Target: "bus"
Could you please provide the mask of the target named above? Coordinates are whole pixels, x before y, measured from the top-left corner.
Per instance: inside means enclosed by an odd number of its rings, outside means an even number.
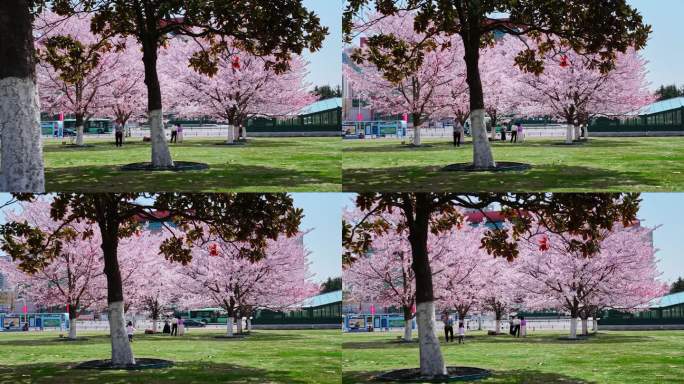
[[[107,134],[112,132],[113,128],[113,123],[111,119],[99,119],[93,118],[86,121],[84,128],[84,134]],[[54,135],[55,128],[57,125],[58,121],[54,120],[43,120],[41,123],[41,128],[42,134],[51,136]],[[76,135],[76,119],[64,119],[64,136]]]
[[[186,319],[198,321],[207,324],[227,324],[227,313],[224,309],[215,307],[211,307],[209,308],[193,309],[176,313],[177,316],[178,314],[181,318]]]

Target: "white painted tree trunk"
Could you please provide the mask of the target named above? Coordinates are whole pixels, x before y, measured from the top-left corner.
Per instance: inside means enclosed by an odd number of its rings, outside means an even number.
[[[434,302],[417,303],[417,312],[416,312],[418,331],[420,358],[420,371],[422,376],[428,377],[432,377],[446,374],[446,366],[440,348],[439,340],[436,334],[435,319],[435,311]]]
[[[473,164],[475,168],[483,169],[492,168],[496,166],[487,136],[485,124],[485,113],[484,109],[472,110],[470,115],[471,125],[471,131],[473,143]]]
[[[69,331],[68,338],[72,340],[75,340],[76,338],[76,319],[72,318],[70,318],[69,321]]]
[[[495,141],[496,139],[496,127],[492,126],[491,129],[490,135],[490,139],[491,141]]]
[[[227,320],[227,331],[226,335],[230,337],[234,336],[233,335],[233,317],[228,317]]]
[[[40,120],[40,110],[36,85],[30,78],[9,78],[0,79],[0,161],[1,165],[0,188],[3,192],[28,192],[41,193],[45,191],[44,174]]]
[[[80,146],[84,145],[84,127],[85,126],[81,125],[77,127],[76,145]]]
[[[246,126],[243,126],[243,136],[244,140],[247,140],[247,130]]]
[[[584,126],[584,138],[587,139],[589,138],[589,135],[588,124]]]
[[[405,320],[404,331],[403,340],[406,341],[411,341],[412,339],[412,321],[410,318],[409,320]]]
[[[575,139],[575,140],[579,140],[581,137],[581,127],[578,125],[577,124],[574,128],[575,132],[574,131]]]
[[[495,322],[495,331],[497,334],[500,333],[501,327],[501,321],[500,319],[496,319]]]
[[[229,124],[228,127],[228,132],[227,143],[231,143],[235,142],[235,126]]]
[[[152,325],[152,329],[153,333],[157,333],[157,321],[158,323],[157,319],[153,319]]]
[[[108,314],[111,338],[112,354],[112,364],[116,366],[123,366],[136,364],[128,338],[125,325],[124,308],[124,303],[121,301],[109,303]]]
[[[581,319],[582,331],[582,335],[588,335],[588,319],[584,318]]]
[[[592,323],[593,327],[593,331],[594,333],[598,332],[598,322],[596,317],[593,317]]]
[[[243,319],[241,316],[236,319],[237,321],[237,332],[238,334],[242,334],[243,332]]]
[[[573,338],[577,338],[577,319],[575,318],[571,318],[570,327],[570,333],[569,337],[575,339]]]
[[[414,129],[413,141],[413,145],[418,146],[420,146],[422,142],[421,139],[421,130],[420,126],[415,126]]]
[[[246,332],[251,332],[251,318],[248,317],[246,320]]]
[[[566,127],[566,138],[565,143],[568,144],[572,144],[573,142],[573,133],[574,129],[572,125],[568,124]]]
[[[165,133],[162,121],[162,109],[150,111],[149,112],[148,120],[149,118],[151,144],[152,148],[152,157],[151,161],[153,166],[162,168],[167,167],[172,167],[173,163],[166,139]]]

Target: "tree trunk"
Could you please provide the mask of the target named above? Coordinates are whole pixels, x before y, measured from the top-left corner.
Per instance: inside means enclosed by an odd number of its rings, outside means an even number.
[[[575,133],[574,131],[575,140],[580,140],[581,136],[581,129],[579,125],[575,125],[574,128]]]
[[[246,332],[251,332],[251,319],[252,318],[248,317],[246,319]]]
[[[565,143],[568,144],[572,144],[573,142],[573,135],[574,129],[573,124],[567,124],[566,127],[566,138]]]
[[[429,217],[430,216],[429,207],[430,203],[429,198],[426,194],[416,194],[416,200],[415,219],[409,234],[413,258],[412,267],[415,277],[417,312],[417,320],[420,357],[420,371],[422,376],[429,377],[441,376],[446,374],[446,366],[440,349],[439,340],[436,334],[434,298],[431,266],[429,261],[427,245]]]
[[[495,321],[495,331],[497,334],[500,333],[501,327],[501,321],[498,317]]]
[[[577,337],[577,316],[573,315],[572,317],[571,315],[570,331],[570,335],[568,336],[572,339],[578,338]]]
[[[583,318],[581,319],[582,331],[582,335],[588,335],[588,320],[587,318]]]
[[[84,144],[84,122],[83,115],[79,113],[75,115],[75,123],[77,131],[76,138],[76,145],[81,146]]]
[[[110,330],[112,351],[111,355],[112,364],[116,366],[123,366],[134,365],[135,361],[127,335],[125,327],[123,291],[117,252],[118,244],[118,221],[108,221],[105,223],[99,223],[102,236],[102,246],[105,267],[104,268],[107,280],[108,302],[108,315]],[[105,208],[109,210],[110,206]]]
[[[162,168],[172,167],[174,165],[171,156],[166,139],[163,123],[162,100],[160,87],[157,70],[157,44],[156,37],[150,36],[143,43],[143,58],[145,70],[145,83],[147,87],[148,101],[148,120],[150,128],[150,135],[152,151],[151,155],[151,159],[153,167]]]
[[[33,38],[32,19],[28,0],[5,0],[0,2],[0,164],[0,190],[7,192],[45,192],[40,119],[40,111],[35,72],[35,54]]]
[[[75,340],[76,338],[76,319],[71,317],[69,319],[69,331],[68,338],[71,340]]]
[[[594,316],[592,322],[593,328],[593,332],[596,333],[598,332],[598,323],[597,318],[598,317]]]
[[[414,113],[413,112],[412,117],[414,129],[413,141],[412,142],[414,146],[420,146],[422,142],[421,139],[421,128],[420,128],[422,123],[420,114]]]
[[[152,331],[153,333],[157,333],[157,319],[153,318],[152,327]]]
[[[404,333],[403,340],[406,341],[411,341],[412,339],[412,317],[411,308],[405,307],[403,308],[404,316]]]
[[[229,123],[228,128],[228,132],[227,143],[231,143],[235,142],[235,127],[234,125]]]
[[[470,33],[464,38],[465,54],[465,59],[467,70],[467,83],[469,87],[471,131],[473,144],[473,164],[475,168],[482,169],[488,169],[496,166],[488,139],[485,124],[485,118],[484,97],[479,68],[479,51],[480,47],[479,16],[477,20],[469,25]]]
[[[233,335],[233,317],[231,316],[230,315],[227,319],[227,331],[226,335],[230,337],[234,336]]]
[[[241,315],[240,315],[236,317],[237,327],[237,332],[238,334],[242,334],[243,332],[243,319]]]

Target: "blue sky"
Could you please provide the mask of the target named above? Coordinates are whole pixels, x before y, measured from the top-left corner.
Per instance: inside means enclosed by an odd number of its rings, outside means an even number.
[[[654,90],[662,84],[670,84],[674,83],[680,86],[684,85],[684,52],[682,40],[682,17],[684,13],[684,0],[628,0],[629,3],[640,11],[646,23],[652,25],[653,31],[647,46],[643,52],[644,56],[650,61],[648,67],[650,72],[648,77],[651,82],[651,86]]]
[[[341,84],[341,75],[342,67],[341,63],[342,41],[341,23],[344,0],[304,0],[303,2],[306,8],[316,13],[321,18],[321,24],[329,28],[329,34],[323,44],[323,48],[313,54],[307,51],[303,56],[310,62],[310,71],[308,79],[313,85],[331,85],[335,86]]]
[[[314,279],[321,282],[329,277],[341,276],[341,257],[342,253],[341,240],[341,213],[344,206],[349,204],[350,195],[342,193],[292,193],[296,207],[303,209],[305,215],[300,227],[304,230],[308,229],[312,231],[304,237],[304,244],[310,252],[311,271],[316,274]]]

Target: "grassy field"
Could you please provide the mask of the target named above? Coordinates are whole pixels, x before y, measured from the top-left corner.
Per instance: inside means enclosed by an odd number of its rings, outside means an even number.
[[[583,146],[558,146],[562,139],[530,139],[523,143],[514,144],[497,142],[492,144],[496,161],[511,161],[532,164],[533,168],[526,172],[481,173],[443,172],[442,168],[449,164],[472,161],[472,146],[469,142],[457,150],[447,139],[423,141],[433,147],[414,149],[401,145],[400,141],[391,139],[371,140],[345,140],[343,151],[343,169],[344,191],[440,191],[497,192],[514,191],[520,192],[557,191],[591,192],[602,191],[667,191],[684,190],[684,137],[662,138],[593,138]]]
[[[0,383],[98,383],[220,383],[339,383],[341,374],[340,331],[255,331],[248,338],[228,340],[212,338],[221,331],[192,330],[183,337],[175,337],[156,335],[137,335],[132,347],[136,356],[167,359],[175,361],[175,366],[167,369],[156,369],[136,371],[99,371],[70,369],[74,364],[87,360],[109,358],[110,350],[109,337],[103,334],[83,334],[88,340],[67,343],[56,341],[57,333],[51,332],[26,334],[22,333],[0,333]]]
[[[488,336],[481,332],[470,333],[464,345],[441,342],[447,365],[479,367],[493,370],[493,376],[480,382],[484,384],[515,383],[519,384],[588,383],[624,384],[684,383],[684,331],[644,331],[640,332],[603,332],[587,340],[574,342],[558,340],[560,334],[538,333],[519,340],[508,336]],[[343,383],[369,382],[375,374],[388,370],[418,366],[418,344],[400,344],[395,342],[397,334],[361,334],[344,334],[343,341]]]
[[[87,139],[87,144],[95,144],[92,148],[72,148],[55,141],[47,141],[44,146],[47,191],[98,191],[102,192],[161,191],[203,192],[216,191],[268,192],[275,191],[341,191],[341,140],[337,138],[253,138],[246,146],[217,146],[223,139],[218,137],[213,139],[187,139],[181,144],[169,144],[174,160],[209,163],[210,169],[202,171],[172,172],[121,172],[118,167],[129,163],[150,161],[151,146],[137,138],[125,144],[123,148],[115,148],[113,140]]]

